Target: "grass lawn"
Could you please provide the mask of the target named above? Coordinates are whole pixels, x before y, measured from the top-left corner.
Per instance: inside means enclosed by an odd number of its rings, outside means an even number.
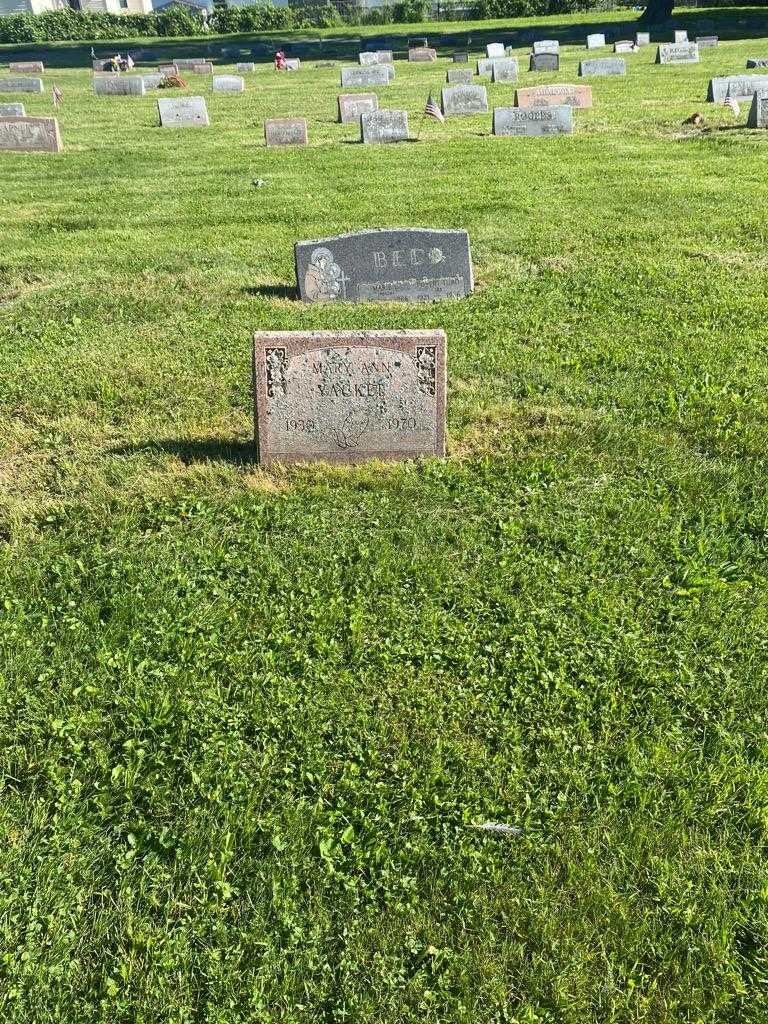
[[[243,95],[207,95],[211,129],[165,131],[156,127],[155,98],[94,98],[88,71],[62,67],[68,47],[31,47],[52,63],[45,96],[22,96],[30,114],[51,114],[51,83],[63,89],[61,156],[0,154],[0,1020],[5,1024],[357,1024],[577,1024],[768,1021],[768,653],[766,445],[768,441],[768,136],[704,101],[709,77],[743,71],[747,57],[768,55],[766,11],[683,11],[675,23],[715,22],[728,39],[693,66],[655,66],[655,45],[628,56],[626,78],[593,78],[594,109],[575,111],[575,135],[550,139],[493,139],[489,115],[426,123],[419,144],[363,148],[353,126],[335,124],[338,67],[281,76],[260,64]],[[249,336],[254,329],[415,328],[444,327],[448,336],[448,459],[418,464],[260,469],[253,464]],[[432,305],[303,306],[294,298],[293,240],[398,225],[468,229],[478,289],[469,299]],[[437,95],[450,60],[398,65],[381,105],[409,109],[414,135],[429,89]],[[264,117],[306,115],[309,147],[265,150]],[[521,73],[520,85],[575,81],[584,43],[563,48],[559,75]],[[574,40],[622,14],[536,22]],[[523,828],[521,836],[489,835],[470,826],[491,819]],[[501,26],[460,24],[438,29],[490,40]],[[488,84],[490,106],[513,103],[513,86]],[[206,93],[210,81],[190,75],[189,94]],[[681,126],[698,109],[705,130]]]

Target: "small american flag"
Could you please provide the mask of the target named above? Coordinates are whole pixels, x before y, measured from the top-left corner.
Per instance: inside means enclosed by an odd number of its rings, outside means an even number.
[[[444,122],[444,117],[433,97],[431,93],[430,94],[424,110],[424,115],[431,117],[442,123]]]
[[[63,95],[61,91],[58,86],[54,85],[52,89],[52,93],[53,103],[56,108],[60,106],[62,101]]]

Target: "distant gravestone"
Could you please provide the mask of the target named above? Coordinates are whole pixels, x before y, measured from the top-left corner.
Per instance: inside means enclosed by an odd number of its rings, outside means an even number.
[[[338,117],[340,123],[358,123],[362,114],[378,110],[378,96],[374,93],[360,93],[356,94],[343,94],[338,96]]]
[[[510,82],[515,81],[518,77],[518,61],[513,58],[506,58],[502,59],[494,60],[492,68],[492,82],[497,83]]]
[[[454,63],[468,63],[469,59],[469,54],[466,52],[457,52],[452,54],[452,59]]]
[[[8,78],[4,79],[0,78],[0,93],[44,93],[44,87],[42,79],[38,78]]]
[[[505,49],[503,43],[489,43],[486,47],[486,57],[492,59],[505,57]]]
[[[11,62],[9,65],[9,72],[12,74],[40,74],[44,72],[44,63],[40,61],[22,61],[20,62]]]
[[[369,51],[365,51],[358,54],[358,61],[361,66],[369,66],[379,63],[376,51],[367,52]]]
[[[571,134],[573,131],[572,106],[563,105],[540,108],[500,107],[493,110],[493,134],[497,136],[538,136],[562,134]]]
[[[624,58],[598,58],[581,61],[579,67],[579,77],[594,76],[626,75],[626,63]]]
[[[366,144],[381,144],[408,141],[408,116],[406,111],[398,110],[378,110],[361,114],[361,141]]]
[[[286,70],[290,72],[295,72],[299,70],[301,65],[300,59],[294,58],[286,58],[285,65]]]
[[[33,152],[60,152],[62,148],[57,119],[44,117],[40,118],[30,117],[12,116],[8,117],[0,117],[0,151]]]
[[[144,78],[140,76],[117,76],[113,77],[97,76],[92,79],[93,93],[97,96],[144,96],[146,89]]]
[[[255,71],[255,62],[239,62],[235,65],[236,71],[240,74],[250,73]]]
[[[441,97],[442,101],[442,111],[445,116],[471,115],[488,112],[487,91],[483,85],[460,84],[443,88]]]
[[[471,68],[465,69],[448,69],[446,76],[446,81],[450,84],[467,84],[472,82],[474,77]]]
[[[696,36],[696,43],[700,49],[705,48],[714,48],[718,46],[719,38],[716,36]]]
[[[675,30],[673,38],[675,43],[684,43],[688,42],[688,35],[687,30]]]
[[[606,46],[606,39],[603,33],[588,34],[586,44],[587,49],[591,49],[602,48]]]
[[[0,104],[0,117],[26,117],[24,104],[20,103],[8,103],[6,104]]]
[[[166,76],[174,76],[178,75],[179,71],[178,67],[174,64],[168,64],[164,65],[160,65],[157,70],[159,74]]]
[[[746,127],[754,129],[768,129],[768,90],[761,90],[754,93]]]
[[[349,66],[341,68],[341,87],[364,87],[389,85],[392,77],[390,67],[381,63],[366,67]]]
[[[144,83],[145,90],[152,90],[160,88],[161,83],[164,82],[166,76],[158,73],[146,74],[140,76]]]
[[[650,32],[637,32],[635,35],[635,44],[639,46],[650,45]]]
[[[516,90],[515,97],[515,105],[520,108],[537,108],[564,105],[584,109],[592,108],[592,90],[590,86],[583,85],[553,84],[526,88]]]
[[[630,53],[634,52],[635,43],[631,40],[619,40],[614,43],[614,53]]]
[[[492,75],[493,59],[486,58],[477,61],[476,67],[477,75],[483,77],[489,77]]]
[[[530,56],[529,70],[532,72],[554,72],[559,70],[559,55],[556,53],[543,52],[538,54],[532,53]]]
[[[195,57],[193,58],[181,58],[173,59],[172,62],[177,68],[189,70],[195,67],[206,63],[206,57]]]
[[[445,456],[446,336],[442,330],[408,331],[262,332],[254,333],[252,359],[257,458],[260,464],[314,462],[318,461],[353,464],[372,459],[395,460]]]
[[[369,230],[312,241],[297,242],[295,248],[295,261],[299,294],[303,302],[349,301],[354,302],[389,301],[425,302],[464,297],[473,291],[474,284],[468,235],[464,230],[399,229]]]
[[[408,62],[433,62],[437,60],[437,53],[435,49],[427,47],[416,47],[408,50]]]
[[[265,141],[267,146],[306,145],[308,141],[307,126],[306,118],[282,118],[280,119],[269,119],[264,122]]]
[[[191,70],[194,74],[205,75],[209,75],[213,74],[213,64],[210,62],[204,62],[193,66]]]
[[[738,100],[745,101],[751,98],[756,92],[768,89],[768,75],[741,75],[739,76],[728,76],[711,79],[709,83],[707,101],[721,103],[728,97]]]
[[[170,98],[161,98],[157,100],[159,117],[161,126],[165,128],[203,127],[210,126],[205,99],[201,96],[183,96]]]
[[[408,37],[407,44],[409,49],[414,48],[423,48],[428,47],[428,37]]]
[[[537,55],[540,54],[559,54],[559,42],[556,40],[540,40],[533,43],[533,53]]]
[[[747,69],[758,68],[764,68],[768,67],[768,58],[751,58],[747,60],[746,65]]]
[[[240,93],[245,90],[245,81],[241,76],[231,75],[223,75],[219,76],[213,76],[212,83],[212,92],[231,92]]]
[[[660,44],[657,50],[656,63],[664,65],[669,64],[694,63],[699,62],[699,53],[697,43],[672,43]]]

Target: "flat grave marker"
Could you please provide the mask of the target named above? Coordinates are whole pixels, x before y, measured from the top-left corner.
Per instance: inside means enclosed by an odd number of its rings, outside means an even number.
[[[359,302],[396,301],[417,303],[464,297],[472,292],[474,285],[468,233],[460,230],[437,230],[418,228],[367,230],[310,241],[301,241],[295,244],[295,263],[299,294],[303,302],[329,302],[338,301]]]
[[[265,142],[267,146],[306,145],[308,141],[307,122],[305,118],[280,118],[278,119],[267,119],[264,123]]]
[[[384,144],[408,141],[408,116],[406,111],[400,110],[377,110],[363,113],[360,118],[361,130],[361,141],[365,144]]]
[[[768,68],[768,58],[748,58],[746,64],[746,69],[759,68]]]
[[[205,99],[201,96],[182,96],[180,97],[164,97],[157,100],[160,125],[164,128],[209,127],[209,119]]]
[[[561,134],[573,134],[572,106],[561,105],[541,108],[499,107],[493,110],[493,135],[498,136],[541,136]]]
[[[0,151],[31,152],[60,152],[62,147],[58,124],[56,118],[12,116],[8,117],[0,117]]]
[[[446,334],[441,330],[410,330],[406,331],[256,332],[253,337],[253,387],[257,457],[260,464],[326,461],[352,464],[374,459],[396,460],[445,455],[446,358]]]
[[[22,117],[26,116],[25,111],[24,103],[8,103],[6,104],[0,103],[0,117]]]

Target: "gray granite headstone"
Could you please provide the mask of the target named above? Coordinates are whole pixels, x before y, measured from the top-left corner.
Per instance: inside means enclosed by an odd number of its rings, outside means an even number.
[[[530,56],[529,70],[532,72],[554,72],[559,70],[559,54],[555,53],[543,52],[538,54],[532,53]]]
[[[39,78],[8,78],[4,79],[0,78],[0,93],[43,93],[44,89],[43,80]]]
[[[170,98],[161,98],[157,100],[159,117],[161,126],[165,128],[201,127],[209,126],[209,121],[205,99],[201,96],[183,96]]]
[[[152,74],[144,74],[140,76],[144,82],[145,90],[152,90],[160,88],[161,83],[165,80],[165,75],[157,73]]]
[[[433,62],[437,60],[437,53],[435,49],[427,47],[420,47],[416,48],[413,48],[408,51],[408,62]]]
[[[358,123],[362,114],[378,110],[378,96],[374,93],[359,93],[355,94],[342,94],[338,96],[338,114],[340,123]]]
[[[100,76],[95,76],[92,80],[93,91],[96,96],[145,96],[146,87],[142,76],[118,76],[114,77]]]
[[[41,61],[21,61],[19,62],[11,62],[9,65],[9,72],[12,74],[40,74],[44,72],[44,63]]]
[[[450,84],[467,84],[472,82],[474,77],[471,68],[465,69],[448,69],[446,76],[446,81]]]
[[[255,71],[255,62],[238,62],[235,67],[236,67],[236,71],[240,74],[250,73]]]
[[[552,54],[559,54],[559,41],[555,40],[541,40],[533,42],[533,53],[538,55],[547,53]]]
[[[160,65],[157,69],[157,73],[161,74],[165,76],[174,76],[178,75],[179,71],[178,67],[174,64],[166,64]]]
[[[516,80],[518,76],[518,61],[513,58],[498,59],[493,61],[492,72],[492,82],[497,83],[512,82]]]
[[[306,145],[308,141],[307,122],[305,118],[286,118],[284,119],[269,119],[264,122],[265,141],[267,146]]]
[[[663,43],[658,46],[656,58],[656,63],[664,65],[670,64],[693,63],[699,62],[698,44],[685,42],[686,43]]]
[[[711,102],[722,102],[729,97],[741,101],[749,100],[756,92],[768,89],[768,75],[739,75],[710,79],[707,100]]]
[[[192,73],[202,75],[209,75],[213,74],[214,68],[212,63],[207,61],[200,64],[194,65],[192,68]]]
[[[415,330],[411,331],[256,332],[253,337],[253,384],[257,457],[260,464],[313,462],[358,463],[373,459],[396,460],[445,455],[446,335],[442,330]]]
[[[679,44],[688,42],[688,35],[687,30],[675,30],[674,32],[673,39],[674,43]]]
[[[768,68],[768,58],[748,58],[746,64],[747,69],[760,68]]]
[[[392,79],[390,66],[382,64],[376,64],[367,67],[351,66],[341,68],[341,87],[364,87],[388,85]]]
[[[7,104],[0,104],[0,117],[26,117],[24,103],[9,103]]]
[[[538,136],[562,134],[571,134],[573,130],[572,107],[563,105],[540,108],[500,107],[493,110],[493,134],[497,136]]]
[[[408,116],[406,111],[400,110],[377,110],[363,113],[360,118],[361,128],[361,141],[366,144],[393,143],[408,141]]]
[[[634,52],[635,43],[631,40],[619,40],[614,43],[614,53],[630,53]]]
[[[43,118],[11,116],[12,117],[0,117],[0,151],[33,152],[37,151],[52,152],[60,152],[62,148],[57,119],[53,118],[41,117]]]
[[[195,67],[206,63],[206,57],[194,57],[192,58],[181,58],[173,59],[172,63],[176,65],[177,68],[189,70]]]
[[[587,85],[574,85],[562,83],[517,89],[515,95],[515,102],[517,107],[526,108],[535,108],[566,105],[577,108],[587,109],[592,107],[592,87]]]
[[[452,61],[455,63],[468,63],[469,59],[469,54],[466,52],[455,52],[452,56]]]
[[[696,36],[696,42],[699,48],[699,49],[706,48],[713,48],[718,46],[719,40],[717,36]]]
[[[445,116],[470,115],[488,112],[487,92],[485,86],[469,84],[459,84],[443,88],[441,96],[442,104],[442,111]]]
[[[762,90],[754,93],[746,127],[754,129],[768,129],[768,90]]]
[[[587,49],[591,49],[602,48],[606,46],[606,39],[603,33],[588,34],[586,44]]]
[[[311,241],[297,242],[295,248],[295,261],[299,295],[304,302],[330,302],[337,301],[360,302],[388,301],[425,302],[462,297],[472,292],[474,286],[468,234],[464,231],[406,228],[400,229],[368,230]]]
[[[650,44],[650,32],[637,32],[635,35],[635,42],[637,46],[642,46]]]
[[[493,64],[494,63],[493,59],[485,58],[477,61],[476,67],[477,75],[481,77],[491,77]]]
[[[580,62],[578,75],[581,77],[590,76],[599,76],[622,75],[626,75],[626,63],[624,58],[598,58],[585,60]]]
[[[212,81],[212,92],[231,92],[240,93],[245,90],[245,81],[241,76],[231,75],[214,75]]]
[[[488,59],[505,58],[505,48],[503,43],[496,42],[487,44],[486,49],[486,55]]]

